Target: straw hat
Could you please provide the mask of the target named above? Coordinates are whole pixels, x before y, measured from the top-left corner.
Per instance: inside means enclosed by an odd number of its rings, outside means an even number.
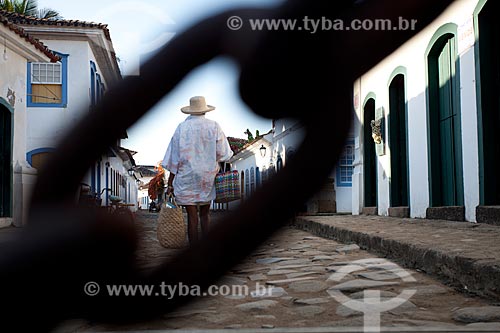
[[[187,114],[198,115],[204,114],[211,111],[215,110],[214,106],[207,105],[204,97],[202,96],[195,96],[190,99],[190,105],[182,108],[181,109],[182,112]]]

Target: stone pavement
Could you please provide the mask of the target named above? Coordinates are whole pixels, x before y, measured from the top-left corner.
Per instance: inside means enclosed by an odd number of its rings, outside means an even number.
[[[379,302],[400,301],[400,305],[383,312],[380,318],[383,331],[438,331],[442,332],[477,331],[500,331],[500,307],[493,301],[456,291],[419,270],[402,268],[399,260],[391,261],[363,250],[352,241],[342,242],[316,236],[296,228],[297,226],[330,236],[336,235],[328,232],[338,225],[354,226],[357,222],[362,230],[363,222],[370,223],[375,229],[376,223],[404,223],[399,227],[403,229],[410,221],[390,220],[386,221],[382,218],[355,218],[346,216],[324,218],[311,217],[298,219],[295,227],[288,225],[267,241],[242,263],[229,272],[217,285],[249,291],[241,295],[236,292],[203,297],[188,306],[149,322],[126,326],[98,325],[81,322],[64,323],[56,332],[101,332],[144,331],[169,332],[178,331],[200,332],[229,330],[239,332],[356,332],[363,331],[364,318],[362,313],[350,308],[349,302]],[[151,269],[177,252],[161,248],[156,239],[156,214],[140,213],[138,223],[143,232],[138,258],[143,269]],[[478,235],[460,239],[454,243],[470,245],[472,241],[460,242],[464,239],[479,239]],[[383,229],[373,230],[374,234],[392,234],[391,230]],[[433,233],[447,239],[452,230]],[[388,248],[399,243],[391,241],[380,241]],[[406,237],[418,239],[410,231],[406,228]],[[363,237],[359,237],[361,247],[365,247]],[[471,225],[460,224],[457,228],[465,228]],[[490,235],[486,232],[485,241],[489,244],[488,240]],[[215,221],[223,215],[214,214]],[[349,233],[343,229],[338,234]],[[471,228],[481,230],[482,226]],[[348,301],[342,299],[343,294]]]
[[[355,243],[367,250],[389,258],[396,259],[405,267],[419,270],[435,277],[458,290],[500,301],[500,226],[459,222],[412,219],[401,219],[377,216],[362,216],[337,215],[333,216],[304,216],[296,218],[295,223],[296,227],[310,232],[318,236],[324,237],[347,243]]]

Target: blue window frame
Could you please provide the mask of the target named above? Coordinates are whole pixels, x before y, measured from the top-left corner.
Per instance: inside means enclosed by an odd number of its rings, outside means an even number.
[[[245,192],[248,198],[251,194],[250,185],[250,176],[249,171],[250,170],[246,169],[245,174],[246,174],[245,183]]]
[[[261,173],[259,167],[256,167],[255,171],[256,177],[256,187],[260,187],[262,183],[261,182]]]
[[[58,108],[63,108],[67,107],[68,100],[67,95],[68,97],[68,54],[64,54],[56,52],[53,53],[57,54],[61,58],[60,62],[61,66],[61,78],[60,76],[61,93],[60,102],[48,103],[33,102],[33,85],[37,85],[34,74],[33,69],[33,65],[42,65],[45,63],[27,63],[27,107],[40,107],[49,108],[53,107]],[[50,95],[54,95],[49,92],[48,93]],[[54,96],[46,96],[50,98]],[[46,64],[52,65],[48,63]]]
[[[26,154],[26,159],[28,163],[32,166],[33,166],[33,156],[35,156],[39,154],[48,153],[53,153],[55,150],[55,148],[50,148],[46,147],[48,148],[39,148],[31,151]]]
[[[100,74],[96,74],[96,99],[98,103],[101,100],[102,96],[102,83]]]
[[[251,167],[250,172],[250,190],[252,195],[254,193],[256,188],[255,179],[255,171],[254,167]]]
[[[352,187],[353,162],[354,160],[354,140],[348,140],[346,144],[343,152],[339,159],[339,161],[336,169],[337,179],[337,187]]]
[[[91,105],[92,107],[95,106],[97,101],[96,96],[96,72],[97,72],[95,63],[92,61],[90,61],[90,89]]]
[[[104,95],[106,90],[104,83],[101,83],[100,86],[100,93],[101,99]]]

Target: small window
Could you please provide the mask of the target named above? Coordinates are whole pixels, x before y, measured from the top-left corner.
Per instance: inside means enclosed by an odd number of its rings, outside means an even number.
[[[340,157],[337,168],[337,183],[339,187],[351,187],[352,185],[353,164],[354,158],[354,141],[349,141],[346,145],[344,151]]]
[[[258,167],[256,167],[255,171],[256,187],[260,187],[262,184],[260,168]]]
[[[62,63],[32,63],[31,94],[31,99],[32,103],[45,104],[57,104],[62,102]]]
[[[96,74],[96,101],[99,102],[101,98],[101,79],[100,74]]]
[[[241,171],[241,178],[240,180],[241,184],[240,188],[241,186],[241,195],[244,200],[246,192],[245,187],[245,172],[243,171]]]
[[[32,63],[32,84],[62,84],[62,63]]]
[[[282,158],[280,154],[278,154],[277,159],[277,164],[276,162],[277,168],[277,172],[280,172],[282,170],[283,166],[283,162]]]
[[[61,61],[56,63],[46,63],[38,62],[28,63],[27,105],[29,107],[66,107],[67,101],[67,55],[57,54],[61,56]]]
[[[255,192],[256,185],[255,182],[255,171],[254,167],[251,167],[250,172],[250,190],[252,194]]]
[[[90,77],[90,101],[91,107],[94,107],[96,104],[96,93],[95,70],[95,66],[96,65],[92,66],[93,62],[91,62]]]
[[[245,184],[245,192],[247,197],[249,197],[251,195],[250,182],[249,170],[247,168],[245,172],[246,173]]]

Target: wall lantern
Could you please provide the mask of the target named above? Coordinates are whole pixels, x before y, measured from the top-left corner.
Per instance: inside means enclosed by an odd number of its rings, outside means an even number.
[[[267,148],[263,146],[265,145],[261,145],[260,150],[261,157],[265,157],[267,149],[265,149]]]

